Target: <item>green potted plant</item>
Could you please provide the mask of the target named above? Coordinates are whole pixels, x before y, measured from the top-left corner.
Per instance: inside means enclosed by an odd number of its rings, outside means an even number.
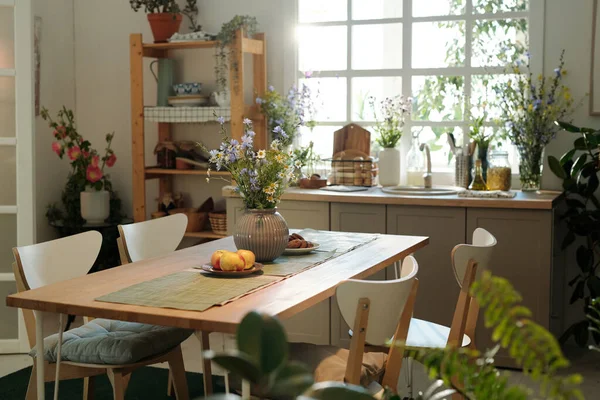
[[[369,103],[376,121],[375,130],[379,135],[375,141],[383,148],[379,153],[379,183],[383,186],[397,186],[400,182],[400,151],[396,148],[402,136],[402,129],[404,125],[405,118],[410,117],[412,106],[412,100],[401,95],[390,98],[386,98],[379,102],[379,112],[377,109],[374,96],[369,98]]]
[[[197,8],[196,4],[196,0],[188,0],[183,12],[175,0],[130,0],[131,7],[136,12],[143,8],[146,13],[154,38],[154,43],[166,42],[175,33],[179,31],[180,26],[182,19],[182,14],[186,15],[190,20],[192,29],[195,30],[197,26],[196,21]]]

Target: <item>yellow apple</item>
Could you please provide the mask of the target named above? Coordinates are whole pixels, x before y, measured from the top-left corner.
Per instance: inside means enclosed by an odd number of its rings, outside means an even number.
[[[225,250],[217,250],[212,254],[211,259],[211,263],[212,267],[216,270],[221,270],[220,264],[220,260],[223,254],[227,252],[229,252]]]
[[[255,255],[252,251],[246,250],[238,250],[237,253],[243,257],[245,261],[245,269],[250,269],[253,267],[256,260]]]
[[[245,267],[245,262],[244,258],[240,255],[236,253],[230,252],[226,252],[222,254],[220,261],[220,266],[223,271],[243,271]]]

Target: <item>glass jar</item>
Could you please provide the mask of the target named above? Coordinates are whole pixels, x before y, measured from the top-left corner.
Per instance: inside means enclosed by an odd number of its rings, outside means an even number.
[[[493,151],[490,155],[489,164],[487,174],[487,185],[489,190],[509,191],[511,188],[511,172],[512,174],[511,166],[508,159],[508,152],[504,151]]]
[[[418,134],[414,133],[413,134],[411,142],[411,146],[407,154],[407,185],[412,186],[423,186],[424,182],[423,175],[425,171],[425,159],[422,152],[420,151],[419,146]]]

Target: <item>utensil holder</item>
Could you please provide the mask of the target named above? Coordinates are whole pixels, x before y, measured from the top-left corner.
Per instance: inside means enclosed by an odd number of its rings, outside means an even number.
[[[472,179],[471,177],[472,163],[472,156],[460,155],[460,154],[455,156],[455,186],[464,188],[468,188],[469,185]]]

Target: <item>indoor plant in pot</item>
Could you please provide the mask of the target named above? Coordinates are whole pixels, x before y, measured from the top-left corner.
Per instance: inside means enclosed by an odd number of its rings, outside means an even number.
[[[381,186],[397,186],[400,182],[400,152],[396,147],[402,135],[402,130],[406,118],[410,116],[412,104],[412,100],[399,95],[392,98],[386,98],[379,102],[379,114],[376,106],[375,97],[370,97],[369,100],[376,122],[375,129],[379,135],[375,141],[384,149],[379,152],[379,182]]]
[[[224,126],[224,119],[220,116],[221,130],[223,141],[218,149],[210,151],[211,156],[210,161],[217,170],[225,170],[230,172],[232,179],[237,185],[234,190],[240,194],[245,206],[245,213],[238,221],[233,233],[235,245],[239,249],[249,250],[255,253],[257,261],[271,261],[282,254],[288,243],[289,232],[286,222],[278,212],[276,207],[284,191],[295,178],[295,167],[300,165],[299,161],[295,160],[292,153],[282,151],[282,143],[275,139],[268,149],[255,150],[253,146],[253,133],[250,119],[244,119],[245,132],[241,141],[227,137]],[[207,180],[210,180],[210,168],[209,171]]]
[[[175,33],[179,31],[180,26],[182,19],[182,14],[187,16],[190,20],[193,28],[197,27],[196,20],[197,9],[196,0],[188,0],[184,10],[180,10],[179,6],[175,0],[130,0],[130,4],[132,8],[136,12],[143,8],[147,15],[148,19],[154,38],[154,42],[165,42]]]
[[[111,148],[114,132],[106,135],[106,146],[104,154],[101,158],[97,150],[93,149],[90,142],[86,140],[79,134],[75,125],[75,119],[72,111],[64,107],[57,114],[57,121],[52,120],[47,109],[43,108],[40,113],[44,119],[49,122],[49,126],[54,129],[53,133],[55,140],[52,144],[52,150],[62,159],[66,154],[69,159],[72,167],[68,185],[79,189],[81,217],[89,224],[103,223],[110,215],[111,185],[108,175],[104,175],[104,168],[113,166],[116,161],[116,156]]]

